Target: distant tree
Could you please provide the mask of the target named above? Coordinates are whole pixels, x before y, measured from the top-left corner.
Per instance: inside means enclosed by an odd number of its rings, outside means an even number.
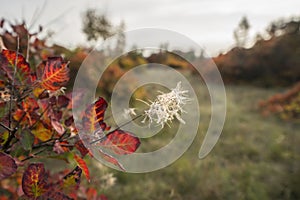
[[[164,42],[160,44],[159,47],[161,53],[164,52],[168,51],[169,47],[169,43],[168,42]]]
[[[255,41],[258,42],[264,39],[262,35],[259,33],[257,33],[255,37]]]
[[[296,19],[283,19],[283,18],[276,21],[274,21],[268,26],[266,30],[267,32],[271,37],[288,34],[296,34],[300,32],[300,19],[294,18]]]
[[[275,23],[273,22],[272,22],[267,29],[267,33],[272,37],[275,36],[276,30],[277,32],[277,27]]]
[[[234,31],[234,38],[236,42],[236,46],[241,47],[245,47],[245,46],[247,42],[248,36],[248,32],[250,28],[250,25],[246,16],[244,16],[239,23],[237,28]]]
[[[126,26],[124,21],[122,20],[119,26],[117,27],[116,32],[117,41],[115,42],[117,42],[115,47],[115,51],[118,55],[119,54],[123,53],[124,50],[126,45],[126,39],[124,31],[125,31]]]
[[[83,22],[83,32],[84,32],[86,36],[88,41],[94,40],[95,41],[100,38],[104,40],[113,35],[113,26],[111,22],[105,14],[99,13],[98,13],[96,9],[89,9],[84,13]]]
[[[300,33],[300,21],[293,21],[295,20],[291,21],[287,23],[286,24],[284,31],[285,34],[296,34]]]

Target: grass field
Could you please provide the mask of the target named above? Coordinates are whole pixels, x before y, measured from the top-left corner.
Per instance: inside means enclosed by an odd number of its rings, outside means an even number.
[[[131,174],[111,170],[118,180],[114,186],[102,191],[111,199],[129,199],[133,200],[154,199],[186,199],[190,200],[207,199],[289,199],[300,199],[300,193],[300,146],[299,124],[282,121],[275,117],[264,117],[260,115],[256,105],[260,99],[265,99],[279,90],[277,89],[266,89],[244,86],[226,86],[227,98],[227,116],[225,125],[221,136],[213,151],[203,160],[198,160],[198,154],[209,119],[209,99],[205,93],[200,95],[201,119],[199,132],[192,145],[182,157],[170,166],[155,172],[140,174]],[[143,142],[141,149],[152,149],[151,145],[163,146],[169,136],[167,132],[158,137],[152,137],[150,142]]]

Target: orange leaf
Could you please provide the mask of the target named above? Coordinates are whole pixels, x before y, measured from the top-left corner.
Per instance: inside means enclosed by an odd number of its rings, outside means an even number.
[[[36,99],[29,97],[28,97],[23,101],[22,101],[21,105],[15,112],[13,116],[13,117],[16,121],[20,121],[22,119],[21,123],[22,125],[27,124],[31,125],[34,124],[39,117],[37,113],[35,112],[39,107],[38,103],[37,103]]]
[[[92,133],[99,129],[104,130],[110,129],[109,128],[104,122],[104,117],[105,111],[107,107],[108,106],[106,101],[101,97],[99,97],[99,98],[95,103],[88,106],[85,111],[84,115],[82,119],[83,127],[85,132],[89,132]]]
[[[22,188],[25,195],[31,198],[37,199],[36,198],[41,196],[45,193],[46,193],[49,188],[47,184],[46,176],[47,177],[44,167],[44,164],[42,163],[36,163],[34,164],[30,164],[23,174],[22,183]]]
[[[22,107],[24,110],[25,111],[30,111],[30,112],[35,110],[39,108],[39,106],[36,100],[36,99],[29,97],[28,97],[23,101],[22,102]]]
[[[87,166],[85,161],[80,157],[78,155],[74,154],[74,159],[79,167],[82,169],[88,181],[90,182],[90,175],[89,170]]]
[[[9,79],[13,80],[15,78],[21,82],[27,79],[31,81],[35,80],[34,79],[32,75],[31,77],[31,72],[29,64],[28,64],[23,56],[24,55],[19,54],[17,55],[16,51],[6,50],[4,48],[0,54],[0,58],[1,64],[0,66],[4,72],[5,72]],[[14,77],[15,66],[17,67],[16,72],[16,76]]]
[[[48,60],[44,61],[40,64],[39,68],[43,68],[43,70],[41,80],[41,86],[45,89],[53,91],[55,91],[59,89],[66,84],[69,80],[69,73],[68,62],[62,61],[64,60],[60,57],[49,57]]]

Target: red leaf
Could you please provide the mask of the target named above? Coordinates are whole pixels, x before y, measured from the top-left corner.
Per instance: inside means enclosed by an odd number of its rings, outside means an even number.
[[[90,182],[90,175],[89,170],[87,166],[85,161],[80,157],[78,155],[74,154],[74,158],[77,164],[83,171],[88,181]]]
[[[69,197],[61,192],[53,190],[50,191],[43,196],[47,197],[46,199],[61,200],[71,200],[73,199]]]
[[[12,175],[13,174],[17,171],[17,166],[14,159],[9,155],[2,152],[0,152],[0,180],[4,179]]]
[[[13,80],[14,78],[14,72],[15,66],[17,67],[16,71],[17,73],[15,77],[16,78],[21,82],[27,79],[31,81],[32,81],[33,77],[31,77],[31,72],[29,64],[28,64],[23,56],[24,55],[22,55],[18,53],[18,57],[17,58],[17,54],[15,51],[7,50],[3,49],[1,53],[0,54],[0,58],[1,64],[0,66],[4,72],[5,72],[9,79]]]
[[[120,164],[122,163],[119,163],[117,159],[110,155],[106,153],[99,149],[99,153],[102,158],[106,161],[113,164],[114,165],[118,166],[121,170],[125,171],[125,168]]]
[[[68,62],[62,61],[64,60],[60,57],[49,57],[48,60],[44,61],[40,64],[39,68],[44,68],[41,79],[41,85],[43,88],[48,90],[55,91],[59,89],[66,84],[69,80],[69,73]]]
[[[110,149],[111,150],[117,154],[125,155],[126,154],[130,154],[136,151],[140,144],[140,140],[135,135],[134,137],[131,133],[123,131],[124,130],[116,130],[112,132],[111,132],[105,136],[105,138],[99,142],[100,145]]]
[[[87,153],[88,155],[89,151],[84,145],[81,140],[78,140],[75,144],[75,146],[79,151],[80,152],[82,157],[84,157]]]
[[[25,111],[33,111],[39,108],[39,106],[36,100],[36,99],[29,97],[28,97],[23,101],[22,102],[22,107],[24,110]]]
[[[99,200],[108,200],[108,199],[103,193],[102,195],[101,193],[100,198]]]
[[[61,108],[67,107],[70,101],[70,99],[64,95],[59,95],[57,99],[57,105],[60,109]]]
[[[87,199],[92,200],[96,200],[97,198],[97,190],[95,188],[89,187],[88,189],[87,187],[86,193]]]
[[[74,119],[72,115],[71,117],[67,118],[64,122],[64,124],[68,127],[69,127],[74,123]]]
[[[85,111],[82,121],[83,127],[85,132],[90,132],[92,133],[98,129],[106,130],[110,128],[104,123],[104,117],[105,111],[107,107],[108,106],[106,101],[101,97],[99,97],[99,99],[94,103],[88,106]]]
[[[37,163],[35,164],[30,164],[26,170],[23,175],[22,182],[22,188],[25,195],[31,198],[36,198],[41,196],[47,192],[49,188],[47,184],[47,176],[44,168],[44,164],[42,163]]]

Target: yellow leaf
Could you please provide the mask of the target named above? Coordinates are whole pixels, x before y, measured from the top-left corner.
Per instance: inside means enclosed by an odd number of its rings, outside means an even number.
[[[33,130],[32,131],[33,135],[37,138],[42,141],[46,141],[50,139],[51,139],[52,135],[52,131],[51,130],[46,128],[43,124],[39,122],[36,126],[37,127]]]

